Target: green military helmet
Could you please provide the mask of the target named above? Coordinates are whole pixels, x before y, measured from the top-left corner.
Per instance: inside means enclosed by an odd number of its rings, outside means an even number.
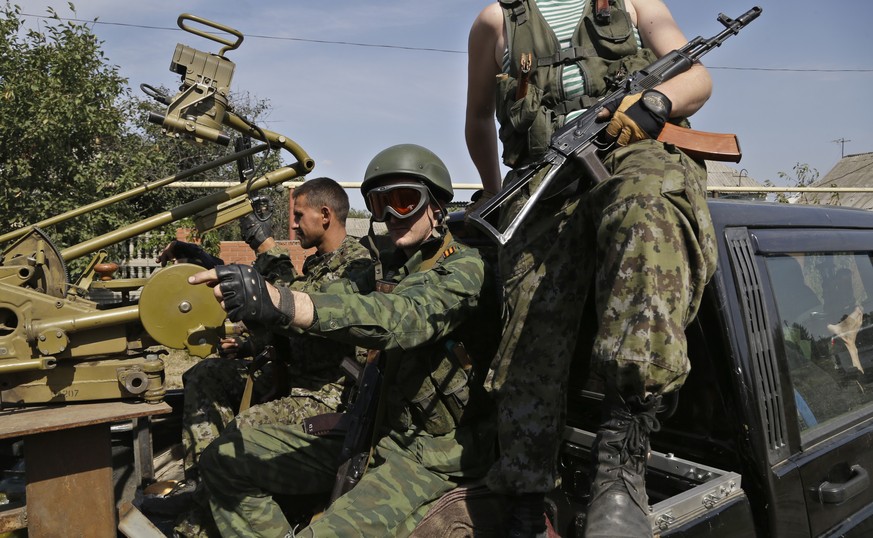
[[[454,193],[449,171],[441,159],[431,151],[421,146],[413,144],[399,144],[388,148],[377,154],[367,166],[361,188],[361,193],[365,195],[378,180],[395,176],[411,176],[421,180],[429,187],[434,196],[444,203],[450,202],[453,198]]]

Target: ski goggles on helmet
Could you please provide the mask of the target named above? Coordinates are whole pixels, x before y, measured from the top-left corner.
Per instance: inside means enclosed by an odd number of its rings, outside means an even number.
[[[425,185],[417,183],[401,183],[375,187],[368,191],[366,195],[366,202],[375,222],[384,222],[390,214],[399,219],[405,219],[417,213],[429,200],[429,191]]]

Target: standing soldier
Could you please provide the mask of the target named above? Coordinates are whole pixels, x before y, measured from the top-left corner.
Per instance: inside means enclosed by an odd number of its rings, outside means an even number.
[[[591,293],[597,324],[590,371],[602,378],[606,387],[602,421],[592,452],[594,461],[586,537],[651,536],[644,478],[650,433],[659,429],[656,413],[663,394],[679,389],[689,370],[684,329],[696,313],[703,289],[715,269],[716,254],[713,230],[705,200],[705,168],[679,150],[656,140],[666,121],[677,122],[699,110],[711,93],[711,81],[705,68],[697,63],[687,71],[642,94],[627,96],[613,113],[606,131],[616,146],[602,161],[612,177],[590,189],[546,193],[499,255],[506,314],[503,338],[495,360],[492,384],[498,407],[500,458],[486,478],[489,487],[510,497],[512,537],[544,536],[543,495],[557,486],[557,457],[563,433],[569,365],[577,344],[583,306]],[[466,140],[486,192],[497,193],[501,183],[494,116],[499,120],[504,163],[514,170],[535,162],[546,152],[555,127],[564,125],[611,90],[610,84],[684,45],[687,41],[662,0],[502,0],[483,9],[470,31]],[[572,175],[560,184],[589,184],[577,168],[566,166],[561,173]],[[528,192],[502,215],[504,221],[516,215]],[[528,187],[535,190],[541,174]]]

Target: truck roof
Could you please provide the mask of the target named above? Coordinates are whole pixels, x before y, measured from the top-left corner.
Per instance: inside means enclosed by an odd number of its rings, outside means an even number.
[[[795,204],[737,200],[710,200],[708,204],[712,215],[713,221],[717,228],[728,226],[802,228],[810,227],[823,228],[873,228],[873,212],[861,209],[835,206]]]

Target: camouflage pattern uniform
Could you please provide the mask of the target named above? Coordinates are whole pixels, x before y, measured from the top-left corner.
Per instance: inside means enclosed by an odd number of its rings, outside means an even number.
[[[715,237],[705,200],[705,169],[676,148],[647,139],[613,151],[603,162],[613,177],[582,194],[547,196],[534,210],[499,254],[499,270],[504,281],[505,319],[503,339],[494,362],[490,385],[498,405],[500,458],[486,478],[490,488],[501,493],[548,492],[558,485],[557,456],[565,425],[568,370],[577,344],[583,308],[590,290],[598,322],[591,358],[591,372],[602,376],[618,394],[663,393],[680,388],[689,370],[684,329],[696,314],[704,287],[717,264]],[[515,215],[522,204],[519,200],[508,212]],[[580,174],[569,165],[562,173]]]
[[[202,477],[211,493],[212,513],[223,536],[403,536],[409,534],[433,502],[463,479],[482,477],[493,461],[495,451],[493,409],[481,385],[482,376],[469,375],[470,398],[459,420],[444,422],[412,403],[422,394],[435,395],[433,378],[448,354],[447,347],[457,341],[472,342],[467,348],[474,360],[473,372],[483,373],[499,336],[499,323],[489,332],[489,320],[497,320],[496,291],[487,282],[484,262],[475,249],[454,243],[431,241],[402,265],[392,263],[385,279],[399,283],[392,293],[335,293],[340,287],[327,287],[324,293],[311,294],[317,319],[309,332],[372,349],[383,349],[385,362],[384,418],[369,470],[355,488],[337,500],[310,526],[295,533],[271,495],[329,494],[334,484],[343,437],[306,435],[300,425],[273,424],[252,428],[229,429],[201,455]],[[445,249],[433,268],[422,270],[421,264]],[[427,406],[429,412],[440,402],[433,399]]]
[[[337,410],[340,406],[344,385],[344,375],[339,365],[344,356],[355,357],[354,346],[324,339],[307,337],[299,333],[289,335],[291,357],[280,357],[278,363],[269,365],[256,374],[253,389],[253,402],[257,402],[273,389],[274,368],[286,368],[291,390],[287,396],[253,406],[237,415],[248,375],[249,360],[221,358],[200,361],[183,375],[185,394],[183,413],[183,441],[186,473],[191,474],[201,453],[235,417],[237,423],[250,425],[274,422],[297,423],[305,417]],[[276,255],[275,250],[259,255],[254,266],[269,281],[301,291],[316,291],[323,285],[341,278],[346,278],[372,271],[372,261],[369,251],[356,239],[347,235],[340,247],[330,253],[309,255],[304,263],[302,276],[298,276],[287,254]],[[263,328],[254,328],[251,335],[261,347],[273,338],[271,332]]]

